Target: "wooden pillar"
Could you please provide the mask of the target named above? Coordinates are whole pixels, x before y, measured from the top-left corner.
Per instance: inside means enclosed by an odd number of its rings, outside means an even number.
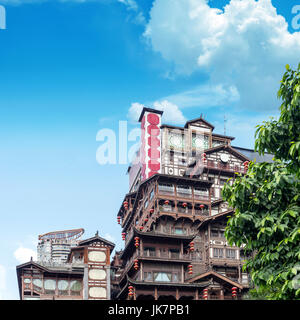
[[[239,281],[238,279],[239,283],[243,282],[241,280],[241,265],[239,265],[238,268],[238,277]]]
[[[143,249],[143,240],[144,239],[140,238],[140,254],[142,257],[144,252]]]
[[[223,288],[221,288],[220,293],[220,300],[224,300],[224,292]]]
[[[154,289],[154,299],[157,300],[158,300],[158,291],[156,286]]]
[[[143,263],[141,260],[140,265],[140,280],[143,281]]]
[[[176,290],[176,300],[179,300],[179,291],[177,287]]]
[[[195,291],[195,300],[199,300],[199,292],[197,288]]]

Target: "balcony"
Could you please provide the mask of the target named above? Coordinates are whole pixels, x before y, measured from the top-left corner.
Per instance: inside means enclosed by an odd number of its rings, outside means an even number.
[[[158,193],[162,195],[168,195],[173,196],[175,195],[175,191],[174,186],[170,186],[158,185]]]
[[[245,173],[245,171],[244,167],[227,163],[223,163],[221,162],[215,163],[215,162],[211,160],[207,160],[205,167],[212,169],[217,169],[224,170],[228,171],[241,173]]]
[[[161,212],[173,214],[179,213],[178,214],[194,215],[199,216],[209,216],[209,211],[207,208],[205,209],[194,208],[194,209],[191,207],[183,207],[177,206],[177,210],[175,206],[167,205],[160,205],[159,207],[159,211]]]
[[[179,252],[174,252],[170,251],[162,252],[158,250],[153,251],[147,250],[143,251],[145,252],[140,252],[138,256],[138,258],[150,258],[166,260],[179,260],[190,261],[191,259],[190,255],[188,254],[183,254]]]

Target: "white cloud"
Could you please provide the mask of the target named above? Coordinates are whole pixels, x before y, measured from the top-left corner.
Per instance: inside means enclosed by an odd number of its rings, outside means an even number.
[[[159,52],[165,60],[173,63],[177,74],[189,75],[196,71],[204,71],[209,75],[212,88],[217,86],[234,87],[240,96],[240,107],[258,110],[265,109],[276,109],[279,104],[276,99],[276,95],[285,66],[288,62],[292,67],[298,65],[300,53],[300,32],[290,33],[288,29],[288,25],[283,16],[278,15],[270,0],[231,0],[229,4],[225,6],[224,11],[210,7],[209,2],[205,0],[155,0],[150,13],[150,19],[146,27],[144,35],[148,40],[153,50]]]
[[[29,248],[26,248],[21,245],[20,244],[19,248],[14,251],[14,255],[15,259],[21,264],[30,261],[31,257],[36,261],[37,259],[37,255],[36,251]]]
[[[186,120],[181,111],[177,105],[167,100],[159,100],[161,101],[156,101],[151,104],[150,107],[151,108],[158,110],[164,111],[162,118],[162,121],[167,123],[171,123],[182,124],[186,122]],[[138,120],[143,108],[147,106],[144,105],[139,103],[132,103],[127,115],[130,120],[133,121],[138,121]]]
[[[135,102],[136,103],[132,103],[129,109],[127,116],[130,120],[135,122],[138,121],[140,115],[142,111],[145,106],[142,104]]]
[[[155,101],[153,104],[154,109],[163,111],[162,121],[168,123],[184,124],[187,120],[186,119],[177,105],[167,100],[163,100],[159,101]]]

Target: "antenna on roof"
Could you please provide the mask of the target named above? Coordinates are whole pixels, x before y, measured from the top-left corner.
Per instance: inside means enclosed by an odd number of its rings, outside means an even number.
[[[224,135],[226,135],[226,123],[227,121],[226,116],[224,113]]]

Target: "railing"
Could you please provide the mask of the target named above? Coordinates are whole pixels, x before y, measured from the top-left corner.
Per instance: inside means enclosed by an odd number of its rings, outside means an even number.
[[[177,190],[177,196],[180,198],[192,198],[192,192],[188,192],[182,191],[178,189]]]
[[[150,251],[152,252],[146,251],[148,252],[140,252],[139,255],[141,257],[159,258],[171,260],[191,260],[191,259],[190,255],[186,254],[182,254],[178,252],[170,252]]]
[[[191,208],[177,207],[178,213],[191,214],[193,214],[193,210]]]
[[[209,197],[209,195],[203,195],[195,193],[194,194],[194,199],[197,200],[206,200],[206,201],[210,200]]]
[[[170,188],[166,187],[158,186],[158,193],[164,195],[173,195],[171,196],[175,195],[175,193],[174,188]]]
[[[209,216],[209,211],[207,210],[198,209],[194,209],[195,215],[208,216]]]
[[[174,206],[168,206],[162,205],[164,206],[159,206],[159,211],[161,212],[178,213],[192,215],[205,216],[209,216],[209,212],[208,210],[196,209],[180,207],[178,206],[176,212],[176,207]]]
[[[159,210],[165,212],[176,212],[175,207],[176,206],[165,205],[161,205],[160,207],[159,205]]]
[[[208,194],[202,194],[195,192],[194,193],[194,198],[193,196],[192,190],[185,190],[177,188],[175,196],[175,189],[173,188],[169,188],[159,187],[158,190],[158,194],[162,196],[168,196],[175,197],[182,199],[190,199],[195,198],[193,199],[200,201],[198,200],[208,201],[211,199],[210,198]]]
[[[242,173],[245,173],[245,168],[237,165],[228,164],[224,164],[220,162],[216,163],[215,162],[211,160],[207,160],[206,167],[211,168],[213,168],[225,170]]]

